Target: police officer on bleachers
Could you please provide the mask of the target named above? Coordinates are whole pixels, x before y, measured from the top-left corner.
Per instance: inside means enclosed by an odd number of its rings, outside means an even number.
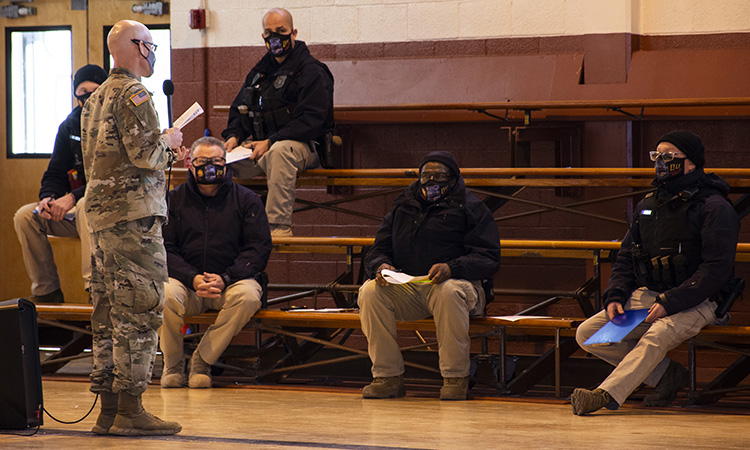
[[[78,104],[59,127],[50,161],[42,178],[39,196],[40,201],[22,206],[14,216],[15,230],[21,246],[24,263],[31,282],[31,300],[37,303],[64,303],[64,298],[48,235],[63,237],[80,237],[82,274],[85,288],[88,289],[91,276],[91,260],[90,241],[83,206],[86,183],[81,146],[81,131],[80,120],[82,108],[89,96],[107,77],[107,71],[96,65],[90,64],[82,67],[74,74],[73,92]]]
[[[687,385],[688,370],[666,356],[669,351],[700,332],[703,327],[716,321],[716,303],[711,299],[732,277],[740,224],[738,216],[727,197],[729,185],[714,173],[704,174],[704,147],[699,137],[688,131],[673,131],[660,138],[656,150],[649,153],[656,170],[655,189],[637,205],[637,216],[625,237],[613,266],[608,286],[603,294],[604,310],[585,321],[577,330],[577,341],[585,350],[616,366],[611,374],[594,390],[576,389],[570,397],[574,414],[583,415],[603,408],[617,409],[641,383],[656,387],[654,392],[644,398],[644,406],[665,406],[674,401],[677,393]],[[620,342],[606,345],[582,345],[585,341],[610,320],[630,309],[648,309],[646,320]]]
[[[296,40],[297,33],[290,12],[281,8],[273,8],[263,16],[263,36],[268,52],[249,73],[242,88],[231,105],[227,127],[222,133],[227,151],[231,151],[239,145],[254,150],[251,157],[233,164],[232,168],[239,178],[249,178],[265,173],[268,186],[266,209],[272,236],[290,236],[297,173],[320,166],[318,154],[333,128],[333,77],[326,65],[314,58],[303,41]]]

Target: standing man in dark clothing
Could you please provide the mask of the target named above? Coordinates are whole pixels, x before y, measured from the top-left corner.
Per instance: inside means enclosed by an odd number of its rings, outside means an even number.
[[[81,237],[81,266],[85,289],[89,288],[91,273],[91,262],[90,239],[83,207],[86,181],[83,165],[80,119],[82,108],[89,96],[107,77],[106,70],[96,65],[86,65],[79,69],[74,76],[73,89],[78,104],[59,127],[50,161],[42,179],[38,202],[25,205],[16,212],[14,223],[16,233],[22,248],[23,259],[28,275],[32,282],[31,301],[43,303],[63,303],[64,298],[48,235],[63,237]]]
[[[612,270],[608,286],[603,294],[604,310],[593,316],[578,327],[576,338],[581,347],[616,367],[596,390],[576,389],[570,397],[574,414],[583,415],[603,408],[617,409],[641,383],[656,387],[655,392],[644,398],[644,406],[665,406],[671,403],[688,382],[688,370],[666,356],[669,351],[700,332],[703,327],[716,321],[716,303],[711,299],[732,276],[740,224],[739,219],[727,197],[729,185],[713,173],[704,173],[704,147],[699,137],[687,131],[673,131],[659,139],[656,150],[649,153],[656,169],[655,190],[647,195],[637,206],[637,217],[623,240]],[[646,320],[620,342],[606,345],[582,345],[585,341],[610,320],[630,309],[649,309]]]
[[[221,140],[211,137],[203,137],[193,143],[191,153],[191,164],[187,182],[169,192],[169,220],[163,229],[169,274],[169,280],[165,285],[164,322],[159,332],[165,370],[161,380],[161,388],[176,388],[185,386],[185,364],[182,329],[184,317],[199,314],[209,309],[219,311],[216,321],[206,331],[191,358],[188,385],[192,388],[211,388],[210,366],[216,362],[235,336],[261,307],[262,287],[256,278],[262,275],[268,261],[272,246],[269,228],[262,202],[254,192],[232,181],[230,171],[225,165],[226,151]]]
[[[420,180],[409,185],[394,202],[393,210],[386,215],[377,233],[375,242],[366,259],[366,269],[371,279],[360,287],[358,301],[363,332],[367,337],[374,381],[363,389],[363,398],[392,398],[405,396],[403,376],[404,364],[397,340],[396,321],[411,321],[433,316],[436,325],[440,368],[444,381],[440,396],[441,400],[465,400],[467,395],[470,357],[469,316],[483,313],[486,300],[482,281],[493,277],[500,265],[500,243],[497,227],[488,208],[466,188],[455,159],[449,152],[436,151],[425,155],[420,166]],[[428,274],[429,283],[389,284],[381,273],[384,269],[397,270],[416,276]]]
[[[296,39],[297,34],[290,12],[281,8],[273,8],[263,16],[263,36],[268,52],[247,75],[244,85],[231,105],[227,127],[222,133],[227,151],[231,151],[240,145],[252,150],[252,157],[234,163],[232,167],[239,178],[250,178],[264,173],[267,177],[268,192],[266,200],[266,212],[273,236],[290,236],[297,174],[320,165],[317,150],[333,127],[333,77],[326,65],[312,57],[305,43]]]

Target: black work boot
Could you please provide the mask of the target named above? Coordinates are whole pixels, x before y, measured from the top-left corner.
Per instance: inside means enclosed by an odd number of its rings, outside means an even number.
[[[643,405],[647,407],[662,407],[670,405],[676,398],[678,392],[686,387],[688,383],[689,373],[682,365],[674,361],[670,360],[669,366],[655,387],[655,392],[644,397],[643,401]]]
[[[181,427],[178,423],[165,421],[145,411],[142,405],[141,394],[137,395],[132,395],[126,392],[122,391],[119,393],[117,413],[112,426],[109,430],[109,433],[115,435],[133,436],[152,435],[173,435],[181,431]]]
[[[579,388],[574,390],[571,396],[571,403],[574,415],[585,415],[598,410],[606,406],[614,400],[605,390],[598,388],[592,391],[585,389]]]
[[[103,435],[109,434],[109,431],[114,421],[118,408],[118,394],[107,391],[101,391],[99,395],[101,410],[96,423],[91,431],[96,434]]]
[[[37,296],[32,294],[29,300],[33,303],[37,304],[42,303],[42,304],[47,303],[59,304],[65,302],[64,297],[63,291],[59,288],[47,294]]]

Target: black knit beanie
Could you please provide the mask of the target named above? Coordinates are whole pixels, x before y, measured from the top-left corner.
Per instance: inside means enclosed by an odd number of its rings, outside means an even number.
[[[441,163],[449,167],[452,173],[452,176],[456,177],[460,176],[460,170],[456,161],[452,154],[446,151],[433,151],[424,156],[420,164],[419,168],[420,174],[423,167],[427,162],[432,162],[432,161]]]
[[[662,142],[668,142],[674,145],[680,150],[699,168],[704,166],[705,162],[704,151],[704,147],[701,140],[697,135],[685,130],[668,132],[657,141],[657,145]]]
[[[85,81],[90,81],[101,85],[106,79],[108,75],[104,69],[97,65],[91,64],[81,67],[74,75],[73,87],[74,93],[78,86],[78,85]]]

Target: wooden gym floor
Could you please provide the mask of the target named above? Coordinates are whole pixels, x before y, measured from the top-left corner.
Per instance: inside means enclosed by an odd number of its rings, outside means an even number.
[[[619,448],[750,449],[749,409],[676,407],[657,409],[642,408],[635,402],[629,402],[617,412],[603,411],[588,417],[573,416],[569,403],[550,399],[475,398],[461,402],[439,402],[436,390],[409,392],[406,398],[390,400],[363,400],[357,388],[317,388],[286,386],[234,386],[202,390],[180,389],[163,390],[152,384],[144,396],[144,406],[161,418],[179,421],[184,429],[179,435],[166,437],[101,437],[90,434],[99,406],[82,422],[68,425],[55,422],[46,414],[42,428],[34,436],[21,436],[34,430],[9,432],[17,434],[0,434],[0,448],[5,449],[161,449],[346,449],[378,450],[395,449],[469,449],[536,448],[615,449]],[[85,379],[44,378],[44,408],[59,420],[70,421],[84,417],[96,397],[89,392]]]

